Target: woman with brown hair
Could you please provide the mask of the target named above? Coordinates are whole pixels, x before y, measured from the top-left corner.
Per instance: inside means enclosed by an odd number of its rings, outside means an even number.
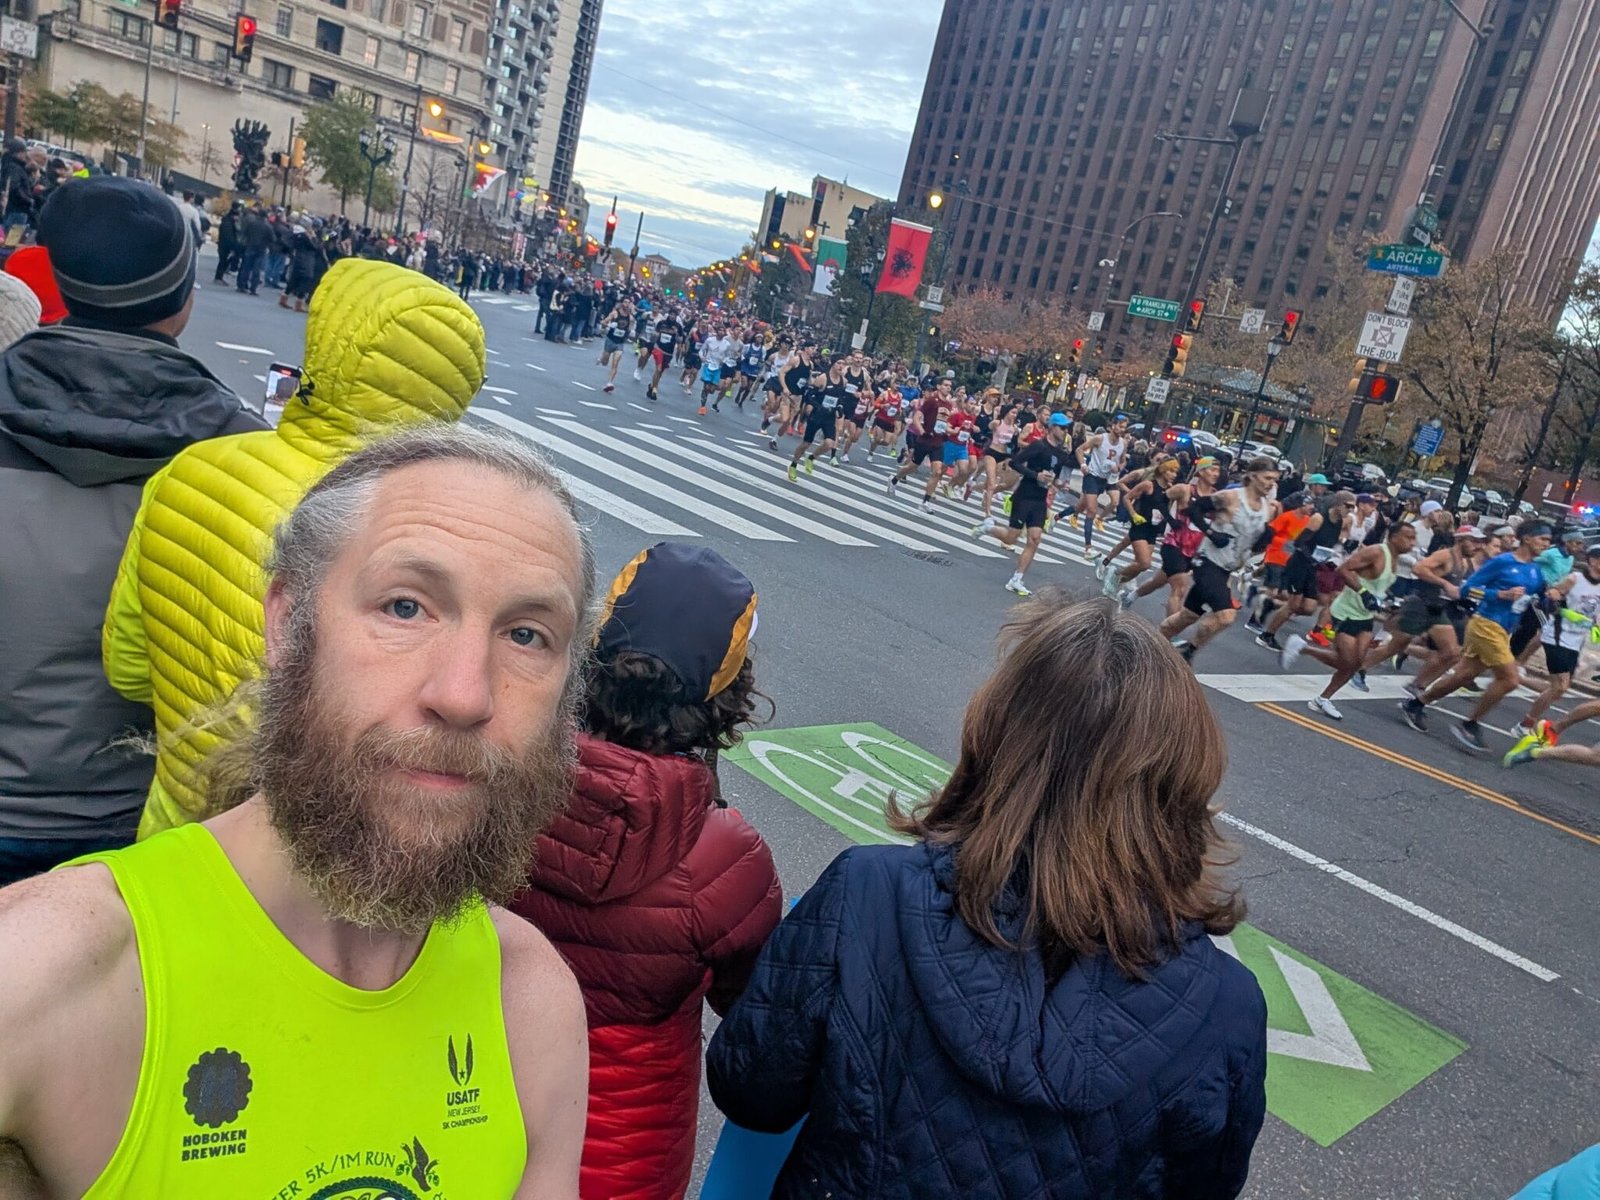
[[[855,847],[838,857],[767,942],[749,986],[713,1037],[707,1079],[716,1105],[740,1126],[776,1133],[806,1119],[772,1193],[773,1197],[1204,1199],[1237,1196],[1265,1113],[1265,1002],[1252,975],[1210,941],[1242,919],[1242,903],[1219,873],[1226,859],[1210,806],[1225,767],[1222,735],[1191,672],[1151,626],[1103,601],[1071,605],[1054,596],[1019,605],[1005,631],[1001,663],[968,704],[958,762],[948,784],[912,814],[890,813],[912,845]]]

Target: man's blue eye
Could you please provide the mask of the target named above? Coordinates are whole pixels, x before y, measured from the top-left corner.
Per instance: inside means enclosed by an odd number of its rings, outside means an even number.
[[[420,614],[421,610],[420,604],[413,599],[401,598],[390,602],[389,608],[392,615],[403,620],[408,620]]]
[[[534,646],[543,643],[543,637],[537,630],[526,627],[519,627],[511,632],[511,637],[515,644],[526,647]]]

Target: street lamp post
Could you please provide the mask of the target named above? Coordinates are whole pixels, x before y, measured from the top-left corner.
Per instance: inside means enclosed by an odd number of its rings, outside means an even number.
[[[1268,378],[1276,359],[1284,348],[1284,343],[1275,336],[1267,342],[1267,358],[1258,388],[1252,401],[1244,431],[1239,443],[1239,448],[1242,452],[1245,443],[1249,441],[1254,430],[1259,410],[1265,399]]]
[[[1271,96],[1269,91],[1247,87],[1239,90],[1229,122],[1227,137],[1204,137],[1165,132],[1156,134],[1156,141],[1175,142],[1194,142],[1228,147],[1229,153],[1224,177],[1204,233],[1198,255],[1179,309],[1180,314],[1188,314],[1192,303],[1198,296],[1218,224],[1227,207],[1238,162],[1245,139],[1261,134]]]
[[[395,231],[396,238],[403,237],[405,213],[410,188],[411,170],[423,110],[421,68],[419,61],[416,95],[410,126],[407,157],[402,178]],[[433,99],[427,102],[428,113],[436,119],[444,113],[444,106],[440,101]]]
[[[1116,256],[1103,258],[1098,263],[1099,267],[1109,269],[1104,286],[1106,297],[1105,302],[1109,304],[1114,301],[1116,292],[1116,270],[1131,238],[1132,231],[1145,221],[1160,218],[1176,218],[1182,221],[1184,214],[1179,212],[1162,210],[1141,215],[1126,226],[1114,247]]]
[[[940,250],[933,278],[933,286],[942,287],[947,259],[949,238],[947,233],[953,226],[960,208],[960,201],[966,196],[968,189],[967,179],[963,178],[957,183],[955,200],[948,217],[941,220],[938,229],[940,236]],[[927,318],[920,321],[913,362],[920,366],[923,361],[928,325]],[[936,213],[941,213],[946,197],[936,190],[928,197],[928,205]]]
[[[375,139],[372,131],[363,128],[358,135],[359,148],[362,157],[369,165],[369,178],[366,188],[362,226],[368,228],[376,171],[392,161],[398,148],[393,136],[386,133],[379,139]]]

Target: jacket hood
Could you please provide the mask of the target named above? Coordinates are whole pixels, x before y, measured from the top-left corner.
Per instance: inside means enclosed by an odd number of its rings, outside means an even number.
[[[278,428],[281,436],[312,457],[337,461],[366,440],[428,421],[454,422],[464,414],[484,382],[486,366],[485,334],[478,318],[460,298],[433,280],[397,264],[344,258],[326,273],[313,295],[308,318],[303,386],[286,407]]]
[[[1198,924],[1185,930],[1186,951],[1149,970],[1144,984],[1125,979],[1105,954],[1077,959],[1053,986],[1047,985],[1040,955],[999,949],[978,936],[958,915],[954,901],[955,850],[926,844],[916,851],[932,858],[932,868],[899,872],[896,920],[911,981],[933,1033],[958,1070],[975,1085],[1009,1103],[1079,1114],[1107,1109],[1147,1082],[1200,1035],[1222,986],[1217,964],[1223,955],[1193,944],[1206,936]],[[1010,940],[1020,940],[1023,927],[1023,892],[1015,880],[998,906],[999,928]]]
[[[84,487],[149,477],[188,444],[237,429],[244,411],[238,397],[191,355],[164,341],[127,332],[55,325],[26,335],[0,355],[0,429],[74,485]]]
[[[584,735],[579,738],[579,762],[572,799],[564,812],[538,840],[533,882],[542,889],[592,905],[632,896],[681,862],[698,840],[713,803],[713,775],[699,758],[649,755]]]

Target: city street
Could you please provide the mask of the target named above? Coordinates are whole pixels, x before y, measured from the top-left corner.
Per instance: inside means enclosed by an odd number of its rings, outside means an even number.
[[[1512,698],[1490,719],[1492,759],[1469,758],[1447,735],[1447,714],[1465,711],[1458,700],[1439,705],[1431,734],[1417,734],[1399,720],[1400,676],[1375,671],[1370,694],[1341,693],[1342,723],[1307,711],[1322,674],[1280,674],[1275,657],[1254,645],[1240,624],[1199,655],[1194,665],[1228,737],[1231,766],[1219,802],[1238,851],[1251,917],[1226,946],[1255,971],[1269,1000],[1269,1121],[1256,1149],[1248,1197],[1498,1198],[1600,1137],[1600,927],[1594,916],[1600,825],[1594,777],[1579,769],[1536,763],[1511,773],[1497,765],[1524,699]],[[469,418],[549,449],[590,517],[603,579],[653,541],[690,538],[717,547],[752,578],[761,597],[756,678],[776,705],[776,719],[723,761],[723,790],[769,841],[792,899],[851,841],[892,841],[880,817],[889,790],[916,796],[955,756],[962,709],[993,661],[995,632],[1016,600],[1001,588],[1013,564],[1004,548],[966,536],[978,507],[945,500],[928,516],[909,498],[886,498],[887,461],[828,467],[788,484],[780,458],[753,434],[759,418],[731,407],[701,418],[670,372],[652,405],[626,362],[613,395],[603,395],[597,345],[563,347],[534,336],[532,297],[475,297],[490,343],[488,382]],[[184,346],[254,404],[271,362],[300,363],[305,317],[212,283],[209,256]],[[1098,585],[1064,525],[1048,535],[1028,581],[1095,595]],[[701,1162],[709,1157],[721,1119],[705,1102]],[[1138,613],[1159,620],[1161,596],[1139,602]],[[1097,542],[1107,548],[1121,532],[1114,525]],[[1569,736],[1600,739],[1594,725]]]

